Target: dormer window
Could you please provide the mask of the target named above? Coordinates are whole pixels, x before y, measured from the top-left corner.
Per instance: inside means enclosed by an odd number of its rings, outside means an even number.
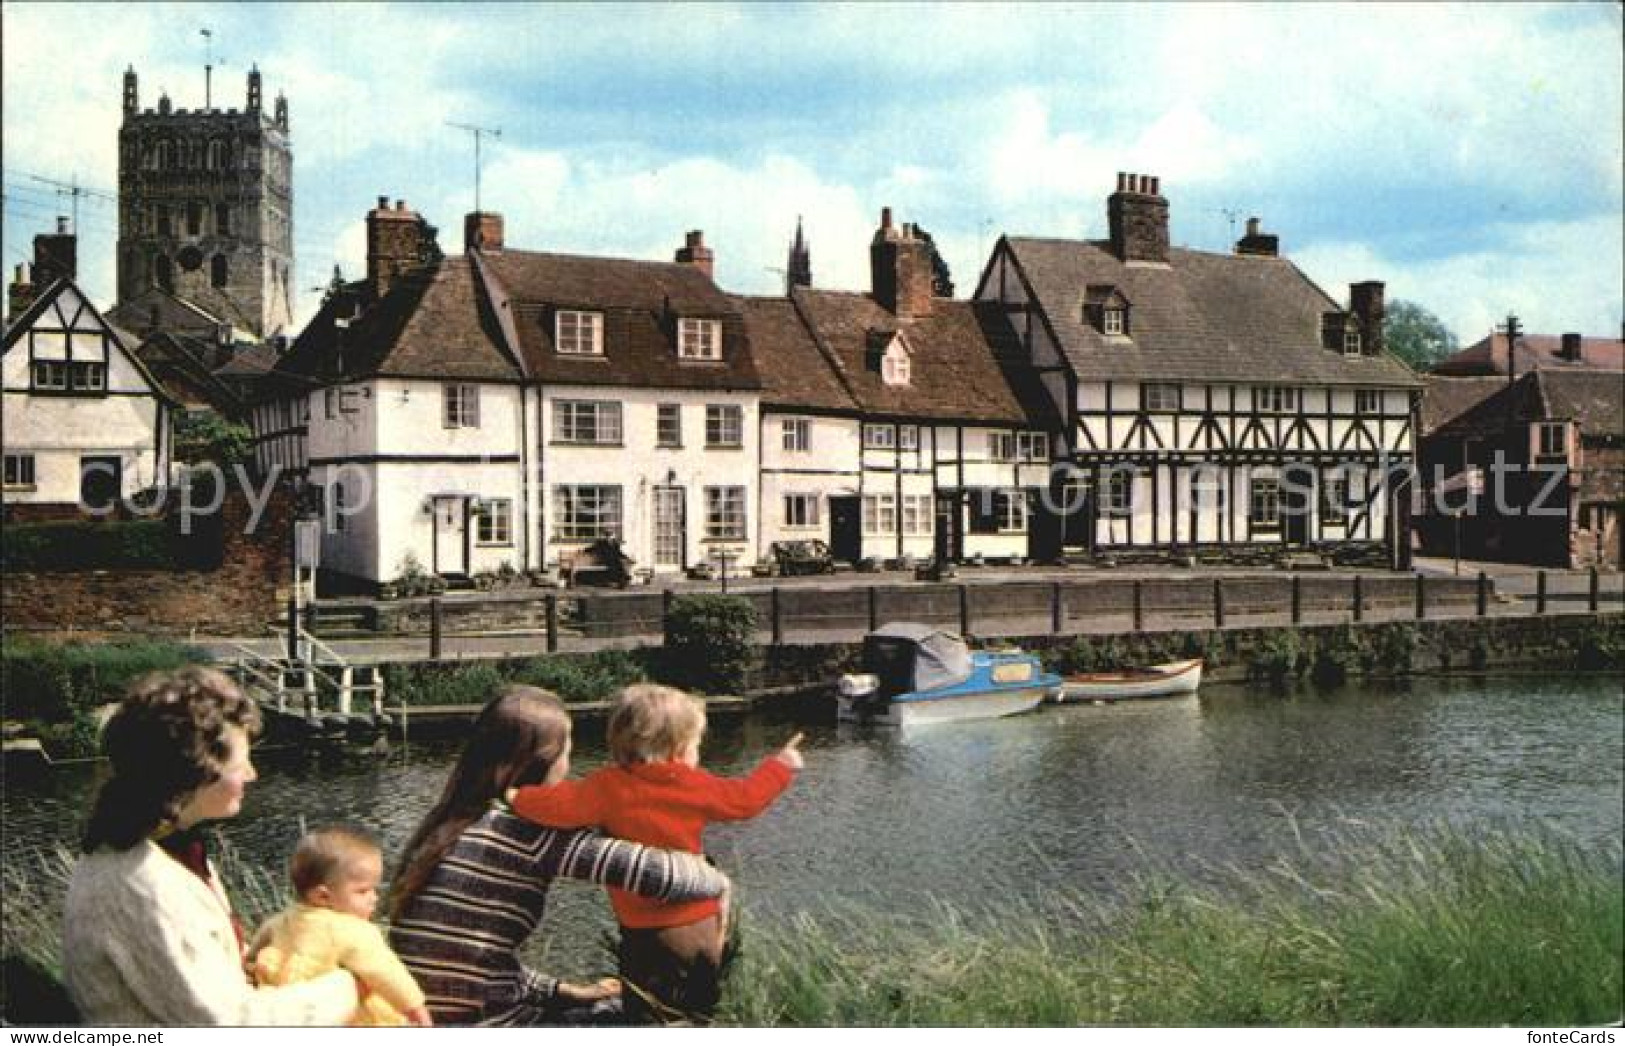
[[[1129,311],[1131,303],[1117,286],[1106,284],[1096,284],[1087,286],[1084,300],[1083,319],[1105,337],[1125,338],[1130,335]]]
[[[884,384],[891,386],[905,386],[910,383],[911,373],[911,361],[908,353],[899,340],[894,340],[883,355],[881,371]]]
[[[1361,336],[1358,330],[1350,326],[1343,331],[1343,354],[1348,355],[1361,355]]]
[[[572,355],[603,355],[603,317],[601,313],[569,310],[561,310],[556,314],[555,331],[555,344],[558,353]]]
[[[678,354],[680,359],[699,360],[718,360],[722,359],[721,342],[721,324],[718,320],[683,317],[679,320],[678,337]]]

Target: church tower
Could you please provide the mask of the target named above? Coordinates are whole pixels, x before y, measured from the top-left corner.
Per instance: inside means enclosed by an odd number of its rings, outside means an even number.
[[[273,114],[263,108],[261,75],[256,68],[248,73],[245,109],[175,109],[166,93],[155,109],[140,109],[136,71],[130,67],[123,76],[123,121],[119,136],[119,234],[117,254],[117,322],[139,331],[151,325],[143,318],[157,314],[165,294],[189,303],[218,320],[260,338],[292,334],[293,260],[292,160],[286,99],[278,96]]]

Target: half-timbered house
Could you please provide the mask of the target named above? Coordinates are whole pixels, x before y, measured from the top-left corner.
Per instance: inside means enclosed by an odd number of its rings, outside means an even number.
[[[1109,237],[1101,242],[1005,236],[995,245],[975,298],[1003,309],[1053,405],[1068,419],[1059,448],[1053,503],[1062,515],[1062,542],[1070,552],[1099,558],[1274,557],[1297,548],[1345,561],[1400,562],[1408,551],[1404,470],[1412,463],[1418,378],[1383,348],[1383,284],[1355,283],[1347,307],[1329,297],[1278,251],[1278,241],[1252,222],[1233,255],[1170,247],[1167,202],[1156,178],[1122,174],[1108,202]]]

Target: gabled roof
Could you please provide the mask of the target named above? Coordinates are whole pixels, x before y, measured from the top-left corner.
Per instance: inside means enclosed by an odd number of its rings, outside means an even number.
[[[1394,357],[1347,357],[1321,346],[1322,318],[1326,312],[1343,310],[1289,261],[1276,257],[1227,255],[1171,248],[1167,266],[1124,264],[1104,242],[1007,237],[1001,241],[1041,307],[1071,367],[1080,380],[1169,380],[1303,383],[1417,388],[1422,382]],[[1108,339],[1083,319],[1083,306],[1091,285],[1112,285],[1134,304],[1132,337]]]
[[[1543,335],[1525,335],[1518,338],[1514,360],[1516,370],[1522,372],[1537,369],[1568,370],[1625,370],[1625,340],[1595,337],[1581,337],[1581,360],[1572,361],[1561,358],[1561,336]],[[1507,342],[1504,334],[1497,333],[1484,338],[1437,363],[1432,369],[1434,374],[1455,375],[1490,375],[1507,373]]]
[[[796,409],[857,412],[857,403],[820,352],[790,299],[737,297],[735,301],[743,314],[757,368],[763,384],[762,397],[764,408],[778,407]]]
[[[697,389],[756,389],[762,386],[743,316],[736,303],[694,265],[507,250],[483,252],[479,258],[493,284],[493,295],[508,301],[524,367],[531,378],[545,383]],[[559,309],[599,312],[603,315],[603,356],[562,355],[554,347],[554,317]],[[684,317],[718,319],[722,324],[722,359],[716,362],[677,359],[677,320]]]
[[[520,380],[520,370],[505,349],[499,325],[466,257],[443,258],[436,265],[399,276],[382,299],[371,303],[362,284],[352,284],[328,299],[272,373],[279,379],[318,384],[375,377],[391,377],[511,382]],[[337,320],[352,316],[348,328],[339,327]]]
[[[1479,379],[1496,384],[1498,390],[1438,427],[1431,435],[1454,438],[1491,436],[1504,432],[1509,422],[1520,425],[1543,421],[1576,421],[1586,436],[1618,437],[1625,433],[1625,371],[1551,372],[1534,370],[1515,379],[1510,387],[1500,378]]]
[[[217,378],[186,337],[160,332],[147,337],[136,349],[136,354],[148,370],[177,403],[188,408],[209,408],[228,418],[238,418],[244,414],[244,402],[238,392]]]
[[[1504,377],[1442,377],[1429,375],[1421,401],[1421,435],[1427,435],[1469,410],[1485,399],[1506,388],[1507,383]]]
[[[1060,425],[1036,371],[1002,349],[1015,339],[1002,305],[935,299],[930,315],[902,321],[866,294],[797,288],[792,292],[796,312],[824,360],[861,411],[875,415],[1051,428]],[[870,365],[872,338],[901,332],[911,356],[910,379],[907,385],[887,385],[878,370]]]
[[[143,378],[156,397],[174,406],[178,402],[152,374],[135,351],[127,333],[109,323],[74,280],[64,277],[47,286],[22,313],[15,317],[5,331],[3,343],[0,347],[0,354],[10,351],[48,310],[55,308],[58,299],[71,290],[95,324],[105,330],[117,348],[124,353],[132,365]]]

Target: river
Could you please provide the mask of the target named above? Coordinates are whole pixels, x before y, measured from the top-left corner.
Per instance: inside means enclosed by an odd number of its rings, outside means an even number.
[[[709,829],[708,850],[736,878],[746,911],[764,916],[846,902],[887,907],[916,906],[929,894],[966,906],[1063,885],[1104,893],[1134,874],[1153,871],[1200,877],[1225,864],[1256,868],[1301,844],[1314,848],[1347,829],[1434,825],[1552,829],[1590,844],[1611,845],[1621,837],[1625,792],[1625,695],[1617,678],[1554,675],[1433,679],[1281,695],[1243,686],[1208,685],[1198,697],[1105,706],[1051,706],[1011,719],[899,732],[832,724],[807,726],[806,771],[776,807],[757,821]],[[398,745],[388,756],[336,758],[265,752],[242,815],[222,828],[232,845],[268,865],[280,864],[305,823],[355,822],[377,832],[392,857],[444,781],[455,744]],[[37,784],[8,787],[3,804],[7,863],[74,836],[95,780],[94,770],[74,767]],[[546,961],[572,974],[612,965],[603,949],[610,916],[598,890],[575,885],[559,890],[548,918]],[[741,773],[792,733],[795,725],[760,716],[714,723],[703,753],[707,768]],[[604,759],[599,737],[578,738],[577,773]]]

